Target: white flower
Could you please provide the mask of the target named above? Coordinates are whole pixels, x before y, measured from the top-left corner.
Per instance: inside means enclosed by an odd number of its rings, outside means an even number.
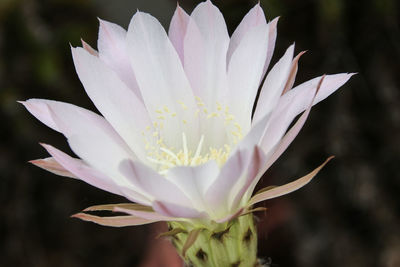
[[[198,5],[190,16],[178,6],[172,19],[168,35],[154,16],[138,11],[132,19],[127,32],[120,26],[101,20],[97,52],[83,42],[83,48],[71,48],[77,73],[88,95],[103,116],[74,105],[50,100],[32,99],[22,102],[34,116],[51,128],[64,134],[71,148],[80,159],[71,157],[50,145],[43,145],[52,157],[33,161],[34,164],[60,175],[77,178],[99,188],[125,197],[136,204],[107,205],[92,207],[87,210],[105,209],[125,212],[130,216],[102,217],[81,213],[77,217],[106,225],[119,226],[149,223],[157,221],[188,221],[194,224],[204,224],[227,221],[247,211],[253,204],[294,191],[309,182],[323,165],[306,176],[286,185],[263,191],[252,197],[254,188],[262,175],[286,149],[303,126],[312,106],[327,97],[345,83],[353,74],[336,74],[315,78],[292,89],[300,55],[294,58],[294,45],[290,46],[284,55],[272,68],[267,75],[256,104],[256,94],[268,67],[275,45],[277,18],[268,23],[262,10],[258,4],[246,15],[231,37],[229,37],[223,16],[211,2],[207,1]],[[294,126],[287,131],[294,118],[303,112]],[[252,119],[252,111],[255,104],[256,108]]]

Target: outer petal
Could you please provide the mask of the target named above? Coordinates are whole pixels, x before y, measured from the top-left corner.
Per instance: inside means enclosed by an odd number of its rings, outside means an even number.
[[[92,55],[98,57],[98,51],[97,51],[94,49],[82,39],[81,38],[82,47],[88,52]]]
[[[245,16],[240,23],[233,33],[229,44],[229,48],[227,54],[227,60],[228,64],[229,64],[231,57],[243,38],[248,32],[251,28],[255,27],[260,25],[267,24],[267,23],[264,12],[260,6],[260,4],[256,4]]]
[[[294,50],[294,44],[287,49],[285,54],[275,65],[268,74],[262,88],[257,104],[255,112],[253,119],[253,123],[258,122],[262,117],[271,112],[275,107],[284,88],[290,73],[292,62]]]
[[[51,146],[52,145],[42,144],[42,145],[47,151],[61,166],[72,173],[77,177],[83,181],[91,185],[114,194],[122,195],[118,188],[112,180],[103,174],[87,165],[82,160],[71,157],[65,153]]]
[[[99,51],[99,55],[102,60],[113,70],[117,73],[119,77],[135,94],[138,99],[142,101],[142,97],[131,66],[127,50],[126,39],[126,32],[123,28],[116,24],[112,23],[99,19],[100,24],[99,31],[98,47]]]
[[[262,201],[278,197],[292,192],[295,191],[304,186],[312,180],[318,173],[333,157],[329,157],[324,163],[310,173],[290,183],[286,184],[282,186],[275,187],[269,190],[263,191],[265,192],[258,193],[252,198],[248,204],[250,206]]]
[[[127,226],[140,225],[152,223],[158,221],[156,220],[149,220],[138,217],[132,216],[120,216],[102,217],[88,214],[84,213],[79,213],[71,216],[71,217],[76,218],[78,218],[85,221],[93,222],[97,224],[105,226],[118,227],[123,227]]]
[[[121,212],[132,215],[138,217],[148,220],[157,221],[169,221],[176,220],[176,218],[170,217],[165,216],[157,213],[153,211],[152,212],[136,210],[134,209],[130,209],[126,208],[116,207],[116,208],[112,210],[116,212]]]
[[[280,17],[277,17],[270,22],[268,23],[269,29],[269,36],[268,41],[269,39],[267,56],[262,77],[264,77],[264,76],[268,69],[270,62],[272,58],[275,46],[276,39],[277,35],[277,25],[279,18]]]
[[[118,167],[121,160],[125,158],[135,158],[135,156],[126,144],[104,118],[88,110],[66,103],[48,100],[35,99],[31,99],[23,103],[26,108],[36,117],[45,124],[57,131],[61,132],[67,137],[71,147],[76,154],[90,165],[106,175],[115,179],[118,184],[125,184],[126,180],[119,174]]]
[[[187,27],[189,20],[189,15],[178,5],[172,18],[170,25],[168,34],[172,44],[173,44],[177,52],[182,63],[184,63],[184,39],[186,32]]]
[[[98,109],[123,138],[134,152],[144,160],[146,156],[145,146],[141,133],[147,126],[152,125],[147,112],[141,101],[136,96],[117,76],[114,72],[107,67],[100,59],[91,55],[81,48],[73,48],[72,52],[76,69],[79,77],[86,91]]]
[[[316,78],[304,83],[289,91],[281,97],[272,117],[269,127],[266,134],[268,138],[264,140],[263,145],[264,151],[268,150],[275,146],[279,142],[292,121],[300,113],[306,109],[311,102],[314,96],[315,90],[321,77]],[[313,104],[320,102],[347,82],[353,74],[336,74],[334,75],[326,75]]]
[[[248,199],[253,191],[256,185],[263,174],[280,156],[288,147],[297,135],[303,126],[310,112],[319,89],[320,89],[325,77],[324,75],[320,80],[314,91],[314,96],[311,100],[307,109],[300,117],[293,126],[286,134],[279,143],[274,149],[265,146],[265,143],[268,142],[268,135],[263,136],[263,138],[260,143],[262,148],[263,148],[264,152],[268,153],[268,161],[264,164],[262,169],[259,173],[257,177],[253,180],[246,193],[246,197],[243,199]],[[266,131],[268,132],[269,127]]]
[[[146,13],[138,12],[133,16],[130,24],[127,39],[131,62],[146,106],[151,116],[154,121],[168,119],[168,123],[164,123],[164,129],[162,133],[168,146],[181,147],[181,140],[175,136],[177,132],[185,132],[187,136],[191,136],[195,140],[189,140],[190,144],[198,141],[196,120],[194,119],[195,109],[195,102],[193,94],[176,51],[172,45],[162,26],[155,18]],[[165,107],[168,107],[169,113],[161,115],[156,110],[161,110]],[[169,115],[173,113],[177,114],[174,118]],[[186,125],[183,121],[192,122]]]
[[[251,125],[251,117],[254,101],[256,97],[264,66],[267,53],[265,48],[268,44],[268,27],[266,23],[258,25],[260,26],[253,27],[244,35],[233,54],[229,64],[228,73],[229,92],[228,96],[229,106],[235,117],[238,122],[242,127],[243,132],[247,133]]]
[[[204,212],[200,212],[192,208],[185,206],[177,204],[170,203],[165,201],[161,202],[162,201],[155,201],[154,200],[153,205],[154,210],[160,214],[170,217],[183,218],[193,219],[195,218],[204,219],[208,217],[208,214]]]
[[[52,157],[48,157],[48,158],[34,160],[28,161],[38,167],[58,175],[71,178],[77,178],[76,176],[66,169],[61,165]]]

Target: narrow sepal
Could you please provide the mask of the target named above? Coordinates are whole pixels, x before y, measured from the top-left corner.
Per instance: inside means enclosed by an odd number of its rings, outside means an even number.
[[[84,213],[78,213],[71,216],[73,218],[78,218],[85,221],[93,222],[100,225],[106,226],[117,227],[121,227],[147,224],[155,222],[155,221],[148,220],[134,216],[114,216],[102,217]]]
[[[284,195],[292,192],[295,191],[309,183],[318,173],[330,160],[334,158],[334,156],[330,156],[325,162],[308,174],[290,183],[286,184],[282,186],[275,187],[268,190],[267,189],[262,192],[257,194],[252,197],[248,204],[250,206],[251,206],[259,202]]]
[[[183,246],[182,250],[182,254],[185,259],[185,257],[186,253],[189,248],[194,244],[202,230],[203,229],[195,229],[191,231],[190,231],[188,236]]]

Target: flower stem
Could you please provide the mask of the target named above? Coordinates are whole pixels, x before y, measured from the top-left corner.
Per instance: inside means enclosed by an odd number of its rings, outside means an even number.
[[[181,231],[177,234],[172,236],[172,243],[175,247],[180,255],[188,266],[201,267],[251,267],[258,266],[257,255],[257,235],[252,213],[235,219],[228,223],[220,224],[213,229],[202,228],[192,229],[186,229],[185,233]],[[182,229],[182,224],[170,221],[169,225],[172,231],[175,228]]]

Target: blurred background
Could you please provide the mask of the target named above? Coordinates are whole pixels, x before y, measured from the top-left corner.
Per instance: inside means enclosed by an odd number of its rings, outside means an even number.
[[[269,210],[258,215],[259,243],[259,256],[275,267],[400,266],[400,158],[400,13],[399,2],[395,0],[370,0],[358,1],[336,0],[260,0],[268,20],[280,15],[276,48],[272,63],[276,62],[290,44],[296,40],[296,51],[309,50],[301,59],[296,84],[325,73],[358,72],[344,87],[314,108],[303,130],[290,148],[264,176],[261,186],[286,183],[311,171],[329,155],[336,156],[311,184],[292,194],[262,204]],[[80,182],[48,173],[26,162],[32,159],[48,157],[38,142],[50,143],[65,151],[71,152],[63,137],[37,121],[16,101],[35,97],[53,99],[72,103],[94,110],[75,73],[70,53],[69,43],[78,47],[81,37],[96,48],[98,24],[97,17],[118,23],[126,28],[131,17],[137,9],[154,14],[166,28],[176,6],[176,0],[0,0],[0,120],[2,124],[0,132],[0,266],[180,266],[179,261],[166,241],[153,238],[164,228],[162,224],[122,228],[108,228],[70,218],[70,215],[94,204],[125,202],[125,200]],[[256,4],[257,0],[214,0],[215,4],[222,10],[231,33],[250,8]],[[190,13],[199,1],[181,0],[180,5]]]

